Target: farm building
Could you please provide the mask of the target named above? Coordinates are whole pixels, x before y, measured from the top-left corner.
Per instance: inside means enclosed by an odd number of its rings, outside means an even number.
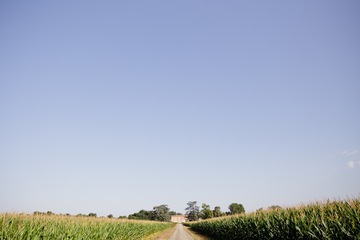
[[[171,222],[182,223],[186,221],[185,215],[172,215],[171,218]]]

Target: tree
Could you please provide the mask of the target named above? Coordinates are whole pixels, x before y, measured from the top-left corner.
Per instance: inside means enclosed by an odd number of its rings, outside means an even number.
[[[168,206],[168,205],[163,204],[163,205],[153,207],[153,210],[148,211],[143,209],[141,210],[137,213],[130,214],[127,219],[146,220],[167,221],[170,221],[171,216],[169,215],[174,214],[176,214],[176,212],[170,210]]]
[[[204,203],[202,204],[201,217],[204,219],[208,219],[213,217],[213,212],[210,208],[210,206]]]
[[[262,206],[261,208],[257,209],[256,212],[264,211],[263,210]]]
[[[216,206],[213,211],[213,215],[214,217],[218,217],[222,216],[222,214],[221,210],[219,206]]]
[[[199,208],[196,204],[197,204],[197,201],[190,201],[186,204],[189,206],[185,209],[186,211],[187,216],[189,220],[190,221],[197,221],[199,218],[200,213]]]
[[[283,209],[279,206],[277,205],[273,205],[269,207],[268,206],[267,210],[278,210]]]
[[[96,213],[89,213],[88,216],[91,217],[95,217],[96,219],[97,215]]]
[[[172,215],[176,215],[178,214],[174,211],[169,211],[169,215],[172,216]]]
[[[129,219],[146,220],[154,220],[154,213],[155,212],[151,211],[144,210],[143,209],[141,210],[137,213],[132,214],[128,216]]]
[[[242,204],[236,203],[232,203],[232,205],[231,203],[229,207],[230,213],[231,214],[236,214],[245,213],[245,210]]]
[[[113,218],[113,216],[114,215],[110,214],[106,217],[111,218]]]
[[[166,221],[170,221],[170,217],[169,210],[170,210],[167,205],[159,205],[161,206],[157,206],[153,207],[154,216],[154,220],[166,222]]]

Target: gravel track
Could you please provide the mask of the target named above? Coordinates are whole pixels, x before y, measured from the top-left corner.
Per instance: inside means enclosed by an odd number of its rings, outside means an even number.
[[[175,231],[171,237],[170,236],[169,240],[195,240],[189,235],[190,234],[186,232],[182,224],[177,224]]]

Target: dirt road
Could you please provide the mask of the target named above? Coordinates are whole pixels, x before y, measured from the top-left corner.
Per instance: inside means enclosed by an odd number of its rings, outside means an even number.
[[[189,235],[190,234],[186,232],[182,224],[177,224],[174,234],[168,239],[171,240],[193,240],[193,238]]]

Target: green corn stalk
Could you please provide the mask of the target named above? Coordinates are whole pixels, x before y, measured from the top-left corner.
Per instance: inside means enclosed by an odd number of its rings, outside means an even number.
[[[360,197],[354,200],[349,199],[345,201],[327,201],[324,203],[319,202],[305,206],[271,211],[262,211],[236,217],[224,218],[216,220],[209,220],[188,224],[192,229],[213,239],[225,239],[229,240],[236,239],[360,239]]]

